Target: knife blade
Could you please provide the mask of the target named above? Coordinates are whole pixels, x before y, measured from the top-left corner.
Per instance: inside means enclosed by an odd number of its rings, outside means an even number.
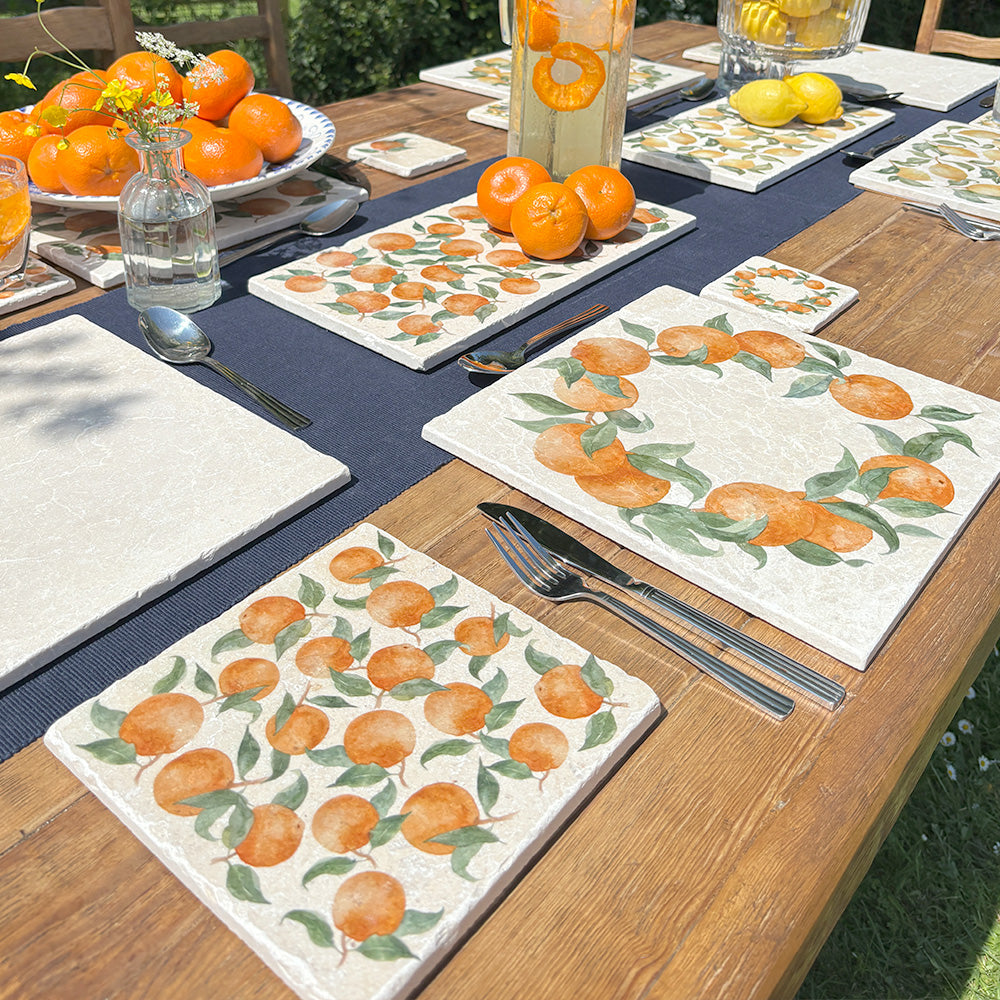
[[[541,518],[522,509],[505,504],[482,502],[477,508],[493,521],[500,522],[505,515],[511,515],[543,546],[554,556],[573,567],[636,596],[662,611],[666,611],[687,624],[735,650],[813,696],[829,709],[834,709],[843,701],[846,691],[842,685],[695,608],[652,585],[636,579],[596,553],[577,539]]]

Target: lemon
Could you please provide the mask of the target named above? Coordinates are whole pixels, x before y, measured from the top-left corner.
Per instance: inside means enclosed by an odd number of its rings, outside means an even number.
[[[819,14],[831,7],[832,0],[776,0],[777,5],[781,11],[791,17],[798,18],[804,18]]]
[[[788,18],[773,5],[763,0],[748,0],[741,5],[739,30],[748,39],[765,45],[780,46],[784,44],[788,25]]]
[[[840,44],[848,26],[846,11],[831,7],[821,13],[808,17],[789,19],[789,27],[794,33],[796,45],[809,49],[816,49],[832,47]]]
[[[767,79],[749,81],[729,96],[729,103],[745,121],[759,126],[774,127],[787,124],[798,114],[806,109],[807,103],[783,80]]]
[[[784,81],[807,106],[798,112],[799,116],[804,122],[817,125],[841,117],[843,113],[841,89],[833,80],[822,74],[810,72],[784,77]]]

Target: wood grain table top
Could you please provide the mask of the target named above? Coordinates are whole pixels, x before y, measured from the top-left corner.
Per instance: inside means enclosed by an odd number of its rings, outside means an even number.
[[[691,1000],[792,997],[894,821],[1000,631],[1000,590],[995,553],[1000,497],[990,496],[866,673],[857,672],[632,554],[619,559],[630,571],[800,659],[846,685],[847,701],[832,714],[802,696],[792,717],[778,725],[648,639],[587,605],[552,606],[526,593],[484,543],[479,501],[507,501],[539,510],[564,527],[570,522],[456,459],[375,513],[370,521],[651,684],[667,709],[664,719],[425,987],[420,1000],[600,998]],[[289,1000],[294,994],[184,888],[38,741],[0,766],[0,997],[16,999],[201,1000],[218,997]],[[838,343],[994,398],[1000,398],[1000,334],[995,321],[995,255],[989,244],[969,241],[886,196],[866,192],[774,250],[772,255],[860,289],[861,301],[837,321]],[[336,152],[399,127],[463,146],[471,162],[504,153],[505,133],[468,122],[464,113],[484,99],[425,83],[344,102],[327,110],[338,124]],[[714,38],[714,28],[667,23],[637,30],[635,53],[653,59]],[[374,198],[413,183],[388,174],[371,173]],[[573,531],[603,554],[612,556],[614,545],[574,525]],[[18,321],[72,304],[66,297],[17,315]],[[82,288],[76,302],[100,293]]]

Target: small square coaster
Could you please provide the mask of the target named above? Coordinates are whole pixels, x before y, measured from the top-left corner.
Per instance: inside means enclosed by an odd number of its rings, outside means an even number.
[[[9,278],[0,280],[0,315],[6,314],[71,291],[76,287],[74,281],[33,256],[29,256],[23,277],[13,280]]]
[[[858,299],[859,294],[856,288],[834,282],[819,275],[760,256],[754,256],[704,287],[700,294],[728,306],[737,306],[767,315],[768,325],[779,324],[809,333],[816,332]]]
[[[462,148],[420,135],[407,132],[398,132],[369,142],[352,146],[348,151],[348,156],[360,160],[367,166],[404,177],[412,177],[425,174],[465,159],[467,153]]]

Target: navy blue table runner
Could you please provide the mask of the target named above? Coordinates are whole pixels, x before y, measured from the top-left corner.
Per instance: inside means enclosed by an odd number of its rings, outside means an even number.
[[[302,238],[227,267],[223,299],[194,317],[214,339],[216,356],[314,420],[301,435],[311,446],[345,461],[354,475],[347,486],[88,641],[0,693],[0,761],[38,738],[53,721],[210,620],[450,460],[451,456],[421,439],[423,423],[459,403],[484,384],[450,361],[427,373],[415,372],[246,293],[248,277],[320,249],[332,241]],[[692,293],[752,255],[764,254],[860,194],[846,180],[853,167],[838,151],[754,195],[630,163],[623,166],[639,197],[696,215],[698,228],[493,338],[490,346],[509,347],[599,301],[614,311],[655,287],[669,283]],[[472,199],[483,162],[367,203],[336,241],[343,242],[467,194]],[[137,346],[144,346],[124,291],[119,288],[71,310]],[[912,135],[943,119],[969,121],[983,113],[976,98],[945,114],[897,105],[889,129]],[[256,412],[263,412],[223,379],[201,366],[188,366],[184,373]],[[2,338],[54,321],[62,312],[3,331]],[[862,149],[891,133],[881,129],[848,148]],[[178,433],[197,433],[197,428],[178,427]],[[628,121],[628,130],[650,122]]]

